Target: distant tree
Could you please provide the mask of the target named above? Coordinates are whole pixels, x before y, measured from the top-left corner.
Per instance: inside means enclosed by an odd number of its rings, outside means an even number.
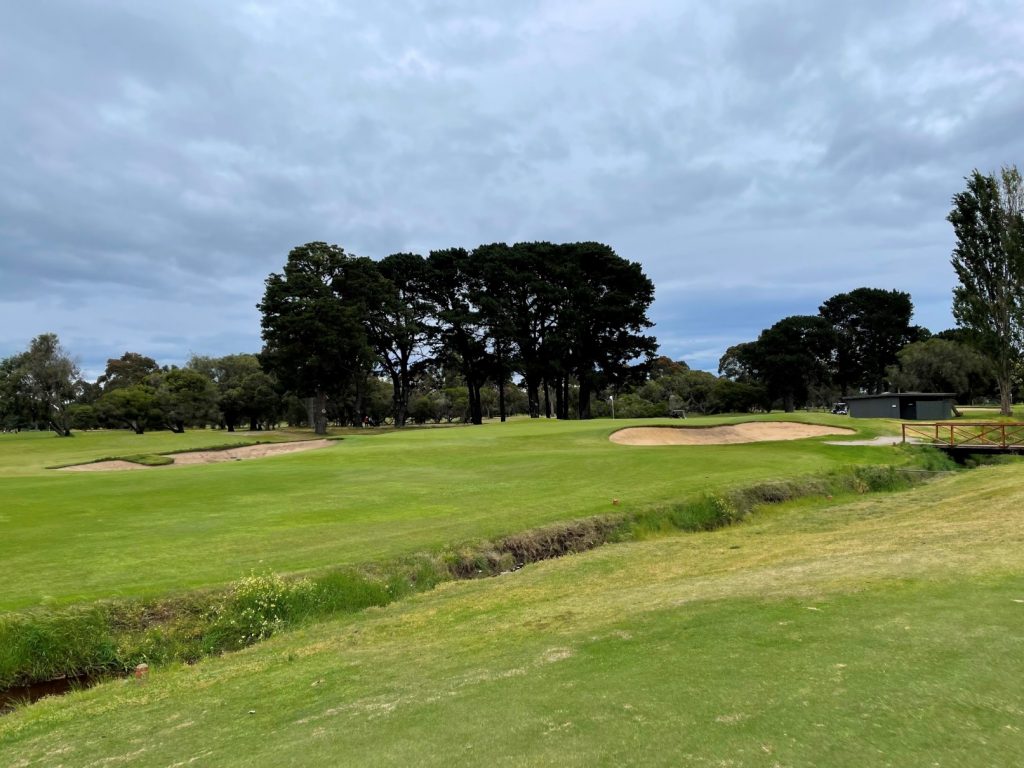
[[[898,355],[898,365],[891,367],[888,378],[900,389],[911,391],[954,392],[965,402],[971,402],[975,394],[981,391],[989,391],[994,383],[992,362],[972,347],[958,342],[934,337],[929,340],[908,345]]]
[[[232,433],[242,419],[248,419],[251,432],[259,429],[260,424],[275,420],[283,411],[282,399],[277,389],[277,381],[261,369],[258,356],[251,354],[233,354],[220,357],[192,356],[185,367],[206,377],[216,386],[217,402],[222,423]]]
[[[126,352],[120,358],[107,360],[104,373],[97,379],[97,383],[104,392],[119,388],[142,384],[150,376],[160,371],[160,367],[153,358],[134,352]]]
[[[870,288],[859,288],[850,292],[835,295],[820,305],[820,315],[831,323],[836,336],[836,354],[834,364],[834,379],[844,396],[853,388],[863,388],[874,394],[883,390],[887,368],[895,363],[897,353],[908,344],[920,339],[924,330],[910,325],[913,309],[910,294],[901,291]]]
[[[366,300],[353,286],[362,284],[361,277],[369,267],[361,262],[370,261],[349,256],[339,246],[316,242],[292,249],[282,273],[273,273],[267,278],[264,296],[260,303],[262,334],[265,344],[260,359],[265,368],[276,376],[284,387],[300,396],[311,397],[314,430],[318,435],[327,433],[327,397],[346,390],[356,376],[364,375],[366,361],[373,358],[365,327],[367,311]]]
[[[654,297],[654,286],[638,263],[621,258],[608,246],[600,243],[587,242],[563,245],[559,272],[560,283],[565,291],[552,339],[551,350],[560,362],[561,373],[556,391],[556,400],[560,418],[568,418],[570,376],[578,383],[577,414],[580,419],[590,418],[591,394],[607,383],[616,383],[631,376],[630,369],[635,361],[652,358],[658,348],[655,339],[643,333],[652,325],[646,313]]]
[[[68,410],[71,427],[78,430],[96,429],[101,426],[98,414],[94,406],[77,402],[70,405]]]
[[[830,323],[820,316],[792,316],[783,319],[761,333],[752,347],[744,347],[741,354],[749,360],[751,379],[763,385],[771,398],[781,400],[784,410],[790,412],[807,400],[809,388],[814,384],[828,379],[832,355],[836,344],[835,333]]]
[[[475,425],[483,422],[480,391],[487,378],[491,362],[486,321],[477,303],[481,290],[478,273],[473,267],[469,253],[463,247],[432,251],[427,258],[427,269],[424,287],[424,298],[431,303],[431,314],[436,324],[432,337],[437,345],[436,354],[459,368],[465,381],[469,420]]]
[[[959,326],[968,331],[975,345],[993,361],[1000,395],[1001,414],[1011,416],[1013,373],[1021,358],[1024,341],[1024,184],[1017,167],[1004,167],[999,175],[984,175],[976,170],[968,177],[966,189],[954,195],[948,219],[953,227],[956,241],[951,260],[959,282],[953,293],[953,314]]]
[[[376,284],[375,299],[370,305],[367,320],[369,341],[377,354],[381,366],[393,384],[392,409],[395,426],[400,428],[405,426],[413,384],[426,362],[429,339],[428,305],[425,299],[427,265],[422,256],[410,253],[396,253],[380,261],[376,266],[384,282]]]
[[[757,409],[766,410],[770,408],[771,403],[764,388],[754,384],[736,381],[726,378],[720,378],[715,381],[710,394],[709,403],[709,411],[717,413],[748,413]]]
[[[119,386],[104,393],[97,402],[95,407],[98,417],[109,423],[120,424],[131,429],[137,434],[142,434],[153,424],[159,425],[160,414],[158,409],[154,387],[144,383],[127,386]]]
[[[733,381],[748,383],[755,382],[757,375],[757,362],[756,358],[757,348],[756,342],[746,342],[729,347],[719,360],[718,371],[719,375]]]
[[[21,355],[15,355],[0,360],[0,428],[4,431],[16,431],[30,424],[33,420],[30,402],[24,390],[24,384],[21,366]]]
[[[156,411],[167,428],[176,433],[184,433],[186,426],[201,426],[217,421],[218,417],[216,388],[209,379],[196,371],[175,368],[150,376],[148,381],[153,387]]]
[[[683,361],[674,361],[666,356],[659,356],[652,359],[649,368],[649,377],[653,380],[668,375],[672,375],[682,373],[689,370],[689,366]]]
[[[527,410],[531,418],[539,418],[542,411],[541,391],[547,392],[548,386],[565,367],[555,348],[559,313],[565,298],[565,271],[562,263],[566,246],[543,242],[525,242],[508,246],[504,256],[507,261],[509,277],[503,279],[504,307],[508,310],[504,331],[511,341],[513,359],[516,369],[522,376],[527,399]],[[545,415],[550,416],[549,398],[545,396]]]
[[[518,356],[517,349],[517,333],[524,323],[518,322],[517,314],[525,308],[516,301],[521,297],[521,287],[530,280],[530,276],[523,273],[515,250],[503,243],[478,246],[472,253],[472,263],[476,292],[473,301],[479,308],[490,339],[488,377],[495,385],[496,405],[501,421],[505,421],[507,416],[506,389]],[[489,412],[493,409],[491,404],[484,405],[483,398],[480,405]],[[481,390],[481,399],[486,391]]]
[[[27,351],[18,358],[23,393],[33,403],[34,409],[58,436],[71,436],[71,421],[69,409],[77,397],[77,385],[80,380],[80,373],[77,365],[61,345],[56,334],[48,333],[36,337],[32,340]]]

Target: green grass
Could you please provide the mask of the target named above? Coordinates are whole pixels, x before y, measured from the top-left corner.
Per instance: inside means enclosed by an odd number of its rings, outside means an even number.
[[[60,677],[96,676],[130,672],[140,663],[194,662],[205,656],[234,651],[310,621],[383,605],[452,580],[493,576],[513,571],[529,563],[586,551],[607,543],[638,540],[675,531],[708,531],[743,522],[758,506],[814,497],[829,498],[906,489],[936,476],[932,473],[891,467],[863,466],[843,469],[821,476],[759,483],[720,492],[707,492],[631,514],[617,513],[535,528],[495,540],[477,542],[360,567],[322,570],[310,576],[284,578],[274,573],[251,574],[225,589],[208,589],[170,598],[106,600],[95,604],[0,614],[0,688],[53,680]],[[941,455],[920,451],[920,458],[952,467]]]
[[[667,536],[617,545],[534,565],[494,579],[454,583],[383,608],[279,635],[249,650],[190,666],[157,670],[146,683],[117,682],[37,704],[0,719],[0,763],[18,765],[309,765],[503,765],[958,766],[1010,766],[1024,763],[1024,494],[1019,463],[955,474],[911,491],[869,496],[839,504],[805,500],[764,510],[746,523],[713,532]]]
[[[828,446],[821,439],[731,446],[638,448],[611,444],[606,437],[628,421],[558,422],[519,420],[476,427],[385,432],[355,430],[336,445],[303,454],[204,466],[172,467],[152,472],[60,473],[44,467],[119,455],[152,454],[224,444],[225,432],[203,431],[172,434],[80,433],[69,440],[34,434],[0,435],[0,561],[5,565],[0,610],[69,604],[113,597],[148,596],[224,584],[253,571],[293,572],[386,559],[475,539],[495,537],[554,522],[619,511],[633,512],[705,491],[819,473],[850,464],[906,463],[909,457],[897,449]],[[857,427],[863,438],[894,430],[892,424],[812,414],[792,418]],[[751,419],[689,419],[689,426]]]

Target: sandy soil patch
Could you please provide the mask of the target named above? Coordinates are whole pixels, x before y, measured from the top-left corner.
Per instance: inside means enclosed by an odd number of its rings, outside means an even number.
[[[335,441],[320,439],[294,442],[253,445],[223,450],[193,451],[169,454],[175,460],[173,464],[154,467],[150,467],[120,460],[97,462],[62,468],[62,471],[105,471],[155,469],[177,466],[215,463],[258,458],[306,451],[326,447]]]
[[[791,422],[750,422],[741,424],[707,427],[643,427],[627,428],[613,433],[609,439],[617,444],[648,446],[679,445],[722,445],[769,441],[792,440],[830,435],[853,434],[855,430]]]

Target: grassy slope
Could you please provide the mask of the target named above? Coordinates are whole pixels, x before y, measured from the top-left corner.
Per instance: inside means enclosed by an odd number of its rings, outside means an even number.
[[[153,594],[229,581],[255,569],[293,571],[340,563],[361,562],[519,530],[546,523],[608,512],[612,497],[621,498],[623,511],[673,499],[706,488],[823,471],[840,464],[897,461],[900,455],[892,449],[837,447],[813,440],[754,445],[638,448],[610,444],[608,433],[630,422],[551,422],[523,421],[479,427],[356,435],[321,451],[253,461],[129,472],[59,473],[42,467],[125,453],[149,453],[225,442],[225,433],[193,432],[182,435],[81,434],[70,440],[38,435],[0,436],[0,561],[5,565],[0,610],[124,595]],[[852,421],[867,437],[894,428],[883,422]],[[850,425],[850,419],[815,414],[803,420]],[[692,420],[687,425],[727,421],[722,419]]]
[[[41,703],[0,720],[0,763],[16,765],[177,764],[219,765],[502,765],[959,766],[1020,765],[1024,760],[1024,574],[1024,495],[1019,464],[957,475],[903,494],[874,496],[835,506],[804,502],[763,512],[747,524],[720,531],[615,545],[486,581],[451,584],[384,609],[282,635],[248,651],[186,668],[157,671],[148,683],[120,682]]]

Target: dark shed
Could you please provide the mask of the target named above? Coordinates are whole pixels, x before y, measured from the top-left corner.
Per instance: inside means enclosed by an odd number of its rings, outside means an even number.
[[[846,398],[849,408],[850,416],[858,418],[894,418],[904,420],[939,420],[952,418],[953,413],[955,393],[929,393],[909,392],[907,393],[884,393],[876,395],[850,396]]]

